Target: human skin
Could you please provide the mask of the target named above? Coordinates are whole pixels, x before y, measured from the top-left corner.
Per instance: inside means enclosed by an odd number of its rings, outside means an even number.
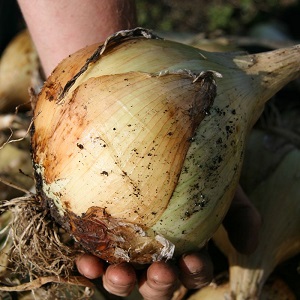
[[[19,0],[18,2],[38,52],[46,76],[48,76],[61,60],[77,50],[89,45],[103,41],[111,34],[123,29],[129,29],[136,26],[135,2],[132,0],[54,0]]]
[[[133,0],[18,0],[23,15],[39,55],[46,78],[48,77],[61,60],[79,49],[91,44],[103,41],[111,34],[120,30],[134,28],[136,24],[135,4]],[[150,299],[163,300],[171,298],[172,294],[180,282],[190,289],[199,288],[209,283],[212,279],[213,271],[211,260],[204,249],[196,253],[189,253],[182,256],[178,261],[176,266],[166,262],[155,262],[138,275],[133,266],[128,263],[124,263],[116,265],[108,265],[97,257],[85,254],[78,258],[76,264],[80,273],[90,279],[95,279],[102,276],[104,288],[111,293],[120,296],[125,296],[129,294],[137,282],[140,292],[145,300]],[[260,225],[260,217],[241,190],[239,188],[231,208],[224,224],[229,228],[229,237],[232,237],[232,242],[240,252],[245,253],[251,252],[255,248],[258,238],[257,232]],[[243,229],[236,234],[235,230],[236,226]]]

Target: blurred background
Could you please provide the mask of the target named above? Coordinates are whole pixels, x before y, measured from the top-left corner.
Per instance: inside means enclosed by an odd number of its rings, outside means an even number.
[[[204,32],[208,36],[231,35],[237,35],[242,36],[255,35],[259,28],[267,28],[271,31],[277,32],[278,35],[273,37],[279,38],[280,34],[284,38],[294,38],[299,39],[300,35],[300,28],[298,19],[300,11],[300,3],[296,0],[269,0],[265,1],[247,0],[211,0],[213,1],[197,0],[184,1],[178,0],[155,0],[151,1],[141,0],[136,0],[140,26],[150,27],[156,30],[184,33],[197,33]]]
[[[299,24],[300,8],[300,1],[296,0],[267,0],[263,1],[251,0],[213,0],[209,1],[201,0],[191,0],[187,1],[177,0],[136,0],[139,25],[160,32],[167,32],[171,34],[176,35],[176,39],[184,39],[200,33],[207,38],[212,38],[230,36],[250,37],[253,39],[264,39],[281,42],[285,42],[289,40],[300,40],[300,28]],[[11,39],[24,25],[18,6],[15,0],[0,0],[0,53]]]

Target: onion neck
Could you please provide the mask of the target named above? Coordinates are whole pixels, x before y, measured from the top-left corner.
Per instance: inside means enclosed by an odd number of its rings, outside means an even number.
[[[253,99],[253,107],[252,122],[250,122],[250,128],[258,119],[263,109],[266,102],[275,94],[287,84],[300,76],[300,45],[295,46],[251,55],[237,56],[234,60],[238,67],[244,70],[250,77],[251,82],[249,83],[252,87]]]

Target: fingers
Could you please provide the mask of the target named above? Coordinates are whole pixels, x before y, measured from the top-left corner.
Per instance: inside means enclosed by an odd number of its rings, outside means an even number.
[[[81,274],[89,279],[95,279],[101,276],[104,272],[104,262],[95,256],[87,254],[84,254],[77,258],[76,262],[77,268],[78,270]]]
[[[160,300],[164,300],[171,299],[172,295],[179,285],[178,272],[180,279],[185,286],[190,289],[200,288],[212,281],[213,267],[208,255],[204,250],[198,253],[185,254],[179,261],[179,271],[171,264],[164,262],[155,262],[151,264],[147,270],[145,270],[139,281],[139,291],[145,300],[151,299]],[[136,274],[134,269],[129,263],[123,263],[116,265],[111,265],[105,270],[103,261],[93,255],[84,254],[78,258],[76,262],[78,270],[82,275],[90,279],[94,279],[103,275],[103,286],[109,293],[123,297],[128,296],[134,288],[136,281]]]
[[[184,286],[189,289],[193,289],[200,288],[210,283],[213,277],[213,265],[208,254],[204,249],[201,252],[185,254],[178,261],[179,272],[170,264],[162,262],[156,262],[152,264],[144,274],[140,283],[140,292],[145,300],[151,299],[160,300],[171,299],[174,292],[179,286],[179,279]]]
[[[223,224],[226,229],[228,233],[229,238],[231,242],[238,252],[245,254],[249,254],[253,252],[256,248],[258,243],[259,233],[259,229],[261,226],[261,218],[258,212],[243,191],[241,187],[239,187],[236,192],[235,196],[233,200],[230,208],[223,222]]]
[[[130,264],[126,263],[120,263],[122,264],[112,265],[108,266],[103,276],[103,285],[106,290],[112,294],[123,297],[128,296],[134,288],[136,281],[136,276],[134,268]]]
[[[169,264],[164,262],[153,262],[149,267],[143,274],[139,284],[139,290],[144,300],[152,299],[159,300],[164,300],[171,299],[172,296],[179,284],[177,273],[175,268]]]
[[[213,265],[208,254],[204,249],[201,252],[185,254],[179,259],[180,277],[181,282],[186,288],[191,289],[198,289],[203,287],[207,285],[212,281],[213,277]]]
[[[116,265],[109,265],[105,271],[105,265],[103,261],[95,256],[88,254],[84,254],[76,259],[76,263],[78,271],[84,276],[90,279],[95,279],[103,275],[103,285],[106,290],[111,293],[122,297],[126,296],[130,294],[136,282],[136,276],[135,272],[133,268],[130,264],[124,263]]]

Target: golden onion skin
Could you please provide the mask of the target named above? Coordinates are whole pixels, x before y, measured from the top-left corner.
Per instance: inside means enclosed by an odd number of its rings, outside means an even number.
[[[42,188],[44,192],[48,182],[57,184],[60,194],[60,204],[56,203],[55,208],[61,205],[74,236],[88,247],[92,236],[97,249],[104,255],[103,242],[110,243],[112,239],[116,240],[113,244],[114,249],[120,236],[125,236],[127,241],[138,227],[149,228],[157,221],[167,206],[178,181],[181,170],[195,130],[207,112],[215,96],[215,86],[211,73],[207,74],[193,82],[193,78],[187,74],[171,74],[160,76],[151,76],[144,73],[132,72],[123,74],[103,76],[89,79],[86,84],[77,88],[70,98],[66,97],[63,104],[58,105],[53,101],[48,101],[46,105],[35,107],[40,112],[35,121],[35,132],[31,143],[35,150],[34,157],[36,172],[42,174]],[[62,189],[68,188],[68,181],[73,185],[71,194],[67,193],[63,196]],[[89,190],[75,201],[84,185]],[[113,221],[111,214],[122,226],[116,224],[111,228]],[[157,91],[153,97],[144,97],[153,90]],[[54,201],[55,195],[49,197],[50,192],[46,191],[46,196]],[[150,251],[147,247],[144,251],[147,257]],[[49,105],[55,105],[55,110],[50,110]],[[100,208],[98,198],[103,199]],[[96,227],[94,219],[100,220]],[[48,122],[56,125],[50,128]],[[75,217],[84,214],[83,219]],[[87,89],[88,84],[88,102],[86,93]],[[104,259],[111,260],[110,255]],[[50,189],[56,189],[53,184]],[[86,212],[86,206],[91,207]],[[77,170],[72,174],[71,169]],[[130,222],[126,227],[125,222]],[[84,236],[80,233],[84,230]]]
[[[138,28],[132,31],[121,32],[111,37],[101,46],[93,45],[79,51],[59,64],[47,81],[38,97],[34,113],[34,128],[32,136],[32,154],[38,193],[49,206],[52,214],[87,250],[112,263],[123,261],[142,263],[171,258],[175,247],[175,255],[203,246],[217,228],[226,214],[238,182],[246,134],[258,117],[266,100],[295,75],[285,71],[286,80],[278,79],[279,83],[273,85],[271,90],[264,87],[266,81],[258,76],[261,70],[257,66],[257,61],[264,61],[259,57],[215,54],[177,43],[158,39],[146,30]],[[245,73],[245,68],[251,69],[252,74]]]

